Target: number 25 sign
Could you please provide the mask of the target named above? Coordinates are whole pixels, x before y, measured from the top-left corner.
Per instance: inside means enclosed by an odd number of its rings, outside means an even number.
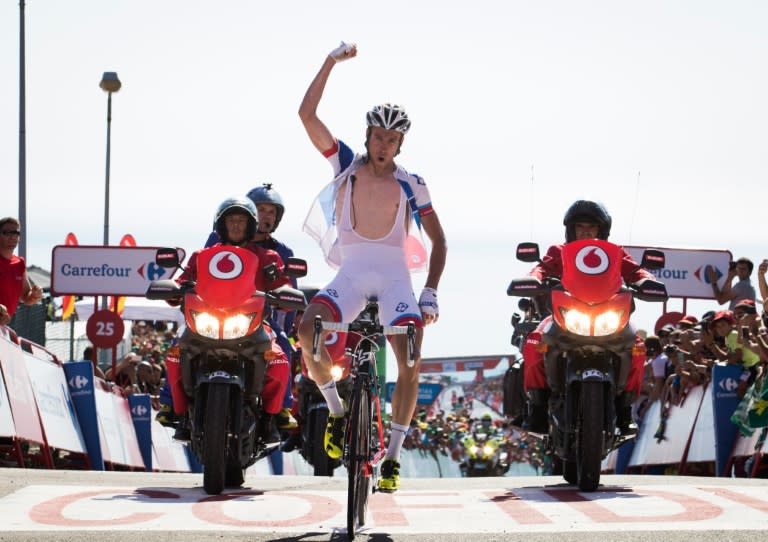
[[[86,334],[90,341],[98,348],[113,348],[122,340],[124,332],[124,324],[120,316],[113,312],[108,310],[98,310],[91,315],[88,320],[86,326]]]

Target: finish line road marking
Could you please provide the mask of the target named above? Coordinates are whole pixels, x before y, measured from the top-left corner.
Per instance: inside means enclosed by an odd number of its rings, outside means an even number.
[[[628,530],[768,530],[768,492],[761,486],[711,486],[701,485],[610,487],[589,494],[569,488],[477,489],[450,491],[400,491],[394,494],[376,493],[370,497],[366,532],[409,533],[582,532]],[[31,485],[0,498],[0,523],[5,531],[132,530],[179,531],[329,532],[343,530],[346,523],[346,491],[295,491],[244,489],[229,491],[217,496],[206,495],[203,490],[155,487],[103,487]]]

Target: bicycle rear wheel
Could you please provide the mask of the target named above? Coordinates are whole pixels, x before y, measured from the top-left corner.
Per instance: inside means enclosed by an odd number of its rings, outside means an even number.
[[[347,439],[348,443],[347,454],[348,488],[347,519],[347,533],[350,540],[354,539],[356,526],[365,524],[368,496],[370,488],[370,473],[367,466],[369,459],[371,426],[370,421],[370,399],[364,378],[358,378],[353,389],[350,406],[350,416],[347,428]]]

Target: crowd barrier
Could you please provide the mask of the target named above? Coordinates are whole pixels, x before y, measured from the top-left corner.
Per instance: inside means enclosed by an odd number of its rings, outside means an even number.
[[[680,405],[669,406],[667,412],[663,412],[661,403],[657,401],[650,405],[643,418],[637,438],[629,441],[606,458],[603,467],[605,471],[621,474],[662,474],[672,472],[683,475],[690,474],[710,474],[710,466],[714,465],[714,475],[719,476],[756,476],[761,469],[768,467],[768,442],[766,438],[768,428],[757,429],[750,437],[743,436],[730,418],[740,401],[736,391],[742,367],[725,365],[713,367],[712,380],[705,385],[696,386],[689,391]],[[734,469],[734,465],[748,465],[746,469]]]
[[[94,376],[92,363],[88,361],[62,363],[52,354],[39,345],[10,336],[0,336],[0,448],[7,463],[14,462],[17,467],[28,467],[107,470],[130,470],[188,472],[195,470],[186,446],[172,439],[173,431],[155,422],[150,397],[142,394],[127,396],[122,389]]]
[[[189,454],[186,446],[172,439],[173,430],[156,423],[149,395],[126,395],[122,389],[94,376],[91,361],[62,363],[46,349],[23,339],[0,335],[0,451],[7,464],[12,461],[17,467],[184,472],[198,472],[200,467]],[[751,437],[742,436],[729,418],[740,401],[735,391],[740,367],[714,367],[710,384],[692,388],[679,406],[671,406],[664,417],[659,402],[654,403],[646,413],[638,436],[608,456],[603,465],[605,472],[628,473],[662,473],[695,474],[703,472],[700,466],[714,464],[717,476],[732,476],[739,465],[742,475],[753,476],[768,467],[768,427],[755,431]],[[303,473],[298,454],[287,454],[285,474]],[[453,465],[441,465],[439,476],[450,475]],[[259,461],[261,471],[284,472]],[[415,458],[414,472],[423,469],[423,458]]]

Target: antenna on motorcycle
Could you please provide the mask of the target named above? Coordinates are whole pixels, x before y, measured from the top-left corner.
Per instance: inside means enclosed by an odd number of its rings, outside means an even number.
[[[517,245],[516,254],[516,258],[520,261],[531,263],[535,263],[540,262],[540,253],[538,244],[534,242],[522,242]]]
[[[180,261],[178,249],[169,247],[158,248],[156,252],[155,262],[159,267],[166,268],[180,268]]]

